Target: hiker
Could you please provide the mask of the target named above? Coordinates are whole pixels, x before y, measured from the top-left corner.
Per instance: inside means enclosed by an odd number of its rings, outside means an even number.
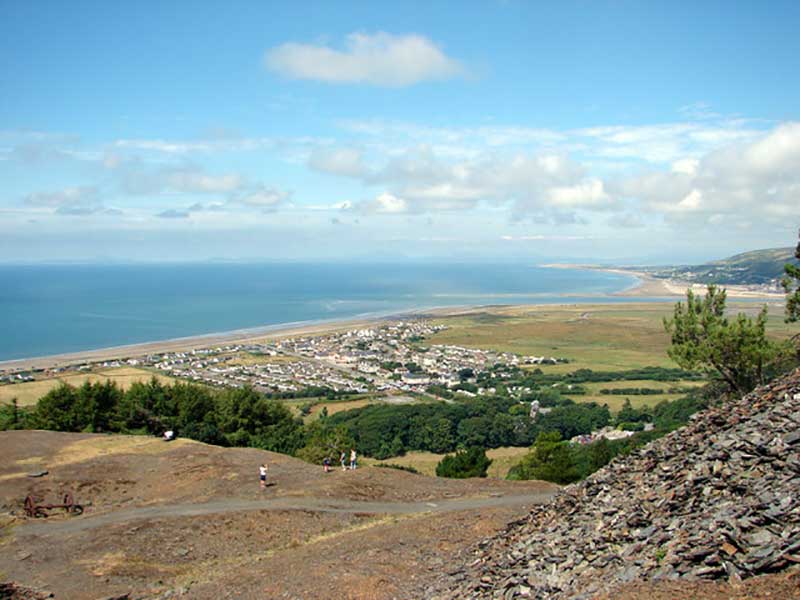
[[[347,470],[346,463],[346,452],[342,451],[340,455],[340,463],[342,467],[342,471],[346,471]]]
[[[323,461],[323,468],[325,473],[331,472],[330,471],[330,458],[326,456]]]
[[[265,464],[261,464],[259,468],[260,487],[263,491],[266,487],[266,483],[267,473],[268,468]]]
[[[350,453],[350,469],[354,471],[357,467],[357,456],[356,452],[354,448],[351,448]]]
[[[163,433],[163,440],[168,442],[173,440],[175,436],[173,430],[168,430]]]

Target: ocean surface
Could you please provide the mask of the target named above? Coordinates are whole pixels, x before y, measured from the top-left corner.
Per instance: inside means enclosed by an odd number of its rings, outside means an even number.
[[[534,303],[591,302],[636,283],[633,277],[605,272],[540,268],[521,264],[281,264],[257,264],[64,265],[0,266],[0,360],[32,357],[274,325],[390,314],[409,310],[449,306]],[[626,301],[612,296],[603,301]]]

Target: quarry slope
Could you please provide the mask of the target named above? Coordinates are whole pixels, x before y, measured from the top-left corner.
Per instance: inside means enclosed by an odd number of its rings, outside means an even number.
[[[534,508],[526,518],[510,524],[503,532],[486,539],[461,556],[461,563],[425,594],[432,598],[670,598],[797,597],[800,581],[791,567],[800,561],[800,370],[736,401],[697,414],[689,424],[627,457],[619,458],[581,483],[566,487],[548,504]],[[742,580],[769,573],[778,574],[752,580],[741,589],[736,585]],[[759,584],[772,591],[759,592]]]

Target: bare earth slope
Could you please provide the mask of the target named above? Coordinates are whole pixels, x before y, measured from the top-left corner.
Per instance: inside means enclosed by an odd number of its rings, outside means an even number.
[[[130,598],[157,598],[183,595],[188,598],[404,598],[423,588],[456,549],[500,529],[509,520],[526,514],[533,504],[550,499],[556,487],[549,484],[436,479],[388,469],[370,468],[324,474],[321,468],[286,456],[253,449],[225,449],[184,440],[167,443],[155,438],[28,431],[0,433],[0,579],[51,592],[59,599],[94,599],[130,593]],[[29,519],[22,517],[22,501],[29,492],[53,504],[68,490],[77,501],[88,505],[83,516],[67,517],[55,509],[49,519]],[[271,484],[264,493],[258,489],[257,465],[267,462]],[[26,476],[44,470],[50,472],[40,479]]]
[[[535,508],[527,518],[510,524],[506,531],[482,542],[462,559],[465,563],[427,593],[442,598],[717,598],[800,597],[798,576],[789,569],[800,561],[800,370],[789,376],[725,406],[700,413],[687,426],[651,444],[631,456],[618,459],[583,482],[563,489],[550,504]],[[748,578],[772,573],[768,578],[751,580],[742,588],[735,585]]]

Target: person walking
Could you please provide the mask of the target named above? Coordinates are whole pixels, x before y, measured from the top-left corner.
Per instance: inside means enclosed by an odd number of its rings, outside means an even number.
[[[268,467],[264,464],[261,464],[259,468],[260,489],[265,491],[266,487],[266,483]]]
[[[326,456],[323,461],[323,468],[325,473],[331,472],[330,471],[330,458]]]
[[[356,452],[354,448],[351,448],[350,453],[350,469],[354,471],[357,467],[357,456]]]
[[[346,461],[346,452],[342,451],[340,455],[340,463],[342,468],[342,472],[347,470]]]

